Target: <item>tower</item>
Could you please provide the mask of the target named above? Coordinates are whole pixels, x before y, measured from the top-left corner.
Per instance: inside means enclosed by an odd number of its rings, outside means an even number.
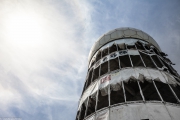
[[[180,120],[180,77],[176,70],[170,65],[174,64],[168,59],[166,54],[162,52],[159,46],[153,38],[146,33],[140,30],[132,28],[119,28],[114,30],[110,31],[99,38],[95,43],[90,52],[89,57],[87,77],[86,78],[83,91],[80,99],[77,113],[76,120]]]

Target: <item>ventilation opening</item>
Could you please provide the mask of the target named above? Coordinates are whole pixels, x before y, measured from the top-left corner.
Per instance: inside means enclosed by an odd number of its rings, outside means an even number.
[[[145,54],[141,52],[139,52],[146,66],[147,67],[156,68],[156,67],[152,61],[149,55]]]
[[[127,49],[136,50],[136,49],[135,45],[127,45]]]
[[[100,60],[101,58],[101,51],[99,51],[96,56],[96,61]]]
[[[173,86],[175,85],[171,85],[171,87],[175,93],[179,100],[180,100],[180,86],[179,85]]]
[[[144,66],[142,61],[139,55],[130,55],[132,63],[134,64],[132,65],[136,67],[137,66]]]
[[[106,74],[108,71],[108,61],[102,64],[101,65],[101,69],[100,76]]]
[[[94,68],[93,78],[92,82],[99,77],[99,70],[100,66],[98,67],[95,69]]]
[[[118,83],[118,88],[116,88],[111,87],[110,90],[111,88],[110,99],[110,104],[112,105],[120,103],[125,102],[123,90],[121,85],[119,84]],[[117,87],[117,85],[115,86]]]
[[[108,56],[108,48],[107,48],[103,50],[102,53],[102,57],[106,56],[107,54]]]
[[[137,41],[135,44],[137,48],[137,49],[141,50],[145,50],[141,42]]]
[[[92,68],[89,72],[88,78],[87,81],[87,86],[86,84],[87,88],[91,83],[92,73],[93,69]]]
[[[124,43],[120,44],[118,44],[118,50],[125,50],[126,48]]]
[[[125,90],[126,98],[127,101],[135,101],[142,100],[142,99],[139,88],[137,81],[131,80],[133,81],[130,81],[127,83],[124,82],[124,86]]]
[[[162,68],[163,66],[163,65],[159,59],[156,55],[153,55],[151,56],[155,63],[156,63],[157,67]]]
[[[96,99],[97,98],[93,97],[90,96],[89,98],[87,111],[86,116],[87,116],[95,112],[96,100]],[[96,96],[97,92],[96,92],[94,96]]]
[[[116,59],[114,59],[110,60],[110,71],[116,70],[119,69],[119,61],[117,57]]]
[[[105,107],[109,106],[108,95],[109,94],[104,95],[103,96],[101,91],[103,90],[99,90],[98,98],[97,109],[98,110]]]
[[[169,86],[167,85],[169,84],[165,84],[161,82],[155,81],[155,83],[162,97],[165,102],[177,103],[177,100],[173,94]]]
[[[86,107],[84,103],[83,103],[81,107],[81,112],[80,113],[79,120],[83,120],[84,118],[85,113],[86,109]]]
[[[115,44],[113,44],[109,49],[109,53],[111,53],[117,51],[117,48]]]
[[[125,56],[119,56],[121,68],[128,67],[132,67],[131,64],[130,60],[128,55],[123,55]]]
[[[152,82],[151,82],[143,81],[145,82],[140,82],[140,84],[145,100],[149,101],[147,100],[154,100],[161,101],[161,100],[155,88],[155,87]]]

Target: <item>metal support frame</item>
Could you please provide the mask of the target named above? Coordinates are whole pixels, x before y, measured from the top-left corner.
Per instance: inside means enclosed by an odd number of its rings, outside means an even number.
[[[140,85],[139,80],[137,80],[138,85],[139,87],[140,93],[143,99],[144,102],[145,100],[145,99]]]
[[[162,102],[164,102],[164,101],[156,85],[153,79],[152,81],[153,83],[157,92],[158,92],[158,94]]]
[[[119,69],[121,69],[120,60],[118,55],[118,57]],[[117,52],[118,51],[120,50],[118,48],[116,43]]]
[[[121,81],[123,90],[124,95],[125,103],[127,102],[126,99],[126,97],[124,85],[123,81]]]

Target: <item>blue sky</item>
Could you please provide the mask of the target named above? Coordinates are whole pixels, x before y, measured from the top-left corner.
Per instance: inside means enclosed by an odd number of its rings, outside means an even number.
[[[19,117],[25,120],[73,120],[76,114],[78,102],[83,86],[87,70],[87,60],[90,49],[94,42],[103,34],[113,29],[120,27],[132,27],[142,30],[152,36],[158,43],[163,51],[169,55],[168,57],[176,64],[174,67],[180,74],[180,66],[179,62],[180,56],[180,6],[180,0],[124,0],[103,0],[99,1],[93,0],[23,0],[0,0],[0,7],[0,70],[0,117]]]

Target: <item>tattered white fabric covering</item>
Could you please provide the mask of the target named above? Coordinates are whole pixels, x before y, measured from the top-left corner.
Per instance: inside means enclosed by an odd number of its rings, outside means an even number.
[[[101,111],[96,114],[96,120],[109,120],[109,110],[107,109],[102,111]]]
[[[179,120],[180,116],[180,106],[171,105],[159,103],[145,103],[147,104],[141,103],[135,103],[131,104],[123,105],[112,107],[110,109],[106,109],[103,111],[98,112],[92,116],[85,119],[86,120],[143,120],[147,119],[152,120]],[[94,119],[95,118],[97,119]]]
[[[139,55],[139,54],[138,50],[128,50],[128,54],[131,55]]]
[[[158,69],[148,68],[141,67],[138,67],[134,68],[128,68],[122,69],[119,71],[114,73],[108,74],[100,78],[98,79],[100,80],[95,81],[93,85],[90,85],[86,91],[85,91],[80,100],[79,105],[79,109],[82,104],[87,98],[87,97],[91,95],[91,96],[95,95],[95,94],[99,89],[100,91],[102,96],[104,96],[108,94],[108,86],[110,85],[114,91],[117,90],[121,89],[121,81],[127,82],[131,79],[132,80],[138,80],[142,82],[144,82],[144,80],[149,81],[153,80],[158,81],[160,81],[164,83],[168,83],[175,86],[177,85],[177,82],[174,77],[170,74],[166,72],[157,70]]]

